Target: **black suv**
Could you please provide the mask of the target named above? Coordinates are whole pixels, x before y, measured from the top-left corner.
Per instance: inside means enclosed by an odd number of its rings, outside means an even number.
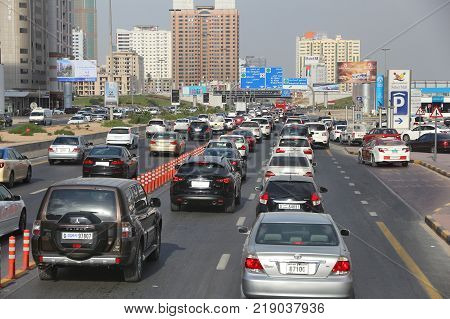
[[[161,204],[158,198],[148,199],[147,195],[141,185],[135,181],[122,179],[92,178],[84,179],[69,179],[53,185],[48,189],[40,207],[32,232],[32,256],[38,266],[40,280],[51,280],[56,278],[58,268],[68,266],[117,267],[123,271],[125,281],[134,282],[140,281],[145,258],[156,262],[160,254],[162,222],[161,214],[157,208]]]
[[[225,157],[205,156],[199,156],[197,157],[190,157],[185,163],[178,167],[178,170],[171,183],[170,195],[171,199],[171,207],[172,211],[178,211],[184,206],[195,204],[196,205],[205,205],[217,207],[222,207],[224,212],[233,213],[237,204],[240,204],[241,198],[241,176]]]
[[[208,123],[207,122],[199,121],[192,121],[188,129],[188,136],[189,140],[210,140],[212,137],[212,130]]]
[[[273,176],[266,182],[264,186],[256,187],[255,190],[260,191],[259,202],[256,209],[256,215],[266,212],[275,212],[292,211],[304,212],[323,213],[324,210],[320,193],[325,193],[328,191],[326,188],[317,186],[311,177],[284,175],[286,176]]]

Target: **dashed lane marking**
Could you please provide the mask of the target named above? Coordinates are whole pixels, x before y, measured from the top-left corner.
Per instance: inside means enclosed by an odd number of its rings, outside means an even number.
[[[236,225],[237,226],[239,227],[244,225],[246,218],[247,217],[239,217],[237,222]]]
[[[361,201],[361,204],[364,205],[368,205],[368,202],[366,201]]]
[[[47,190],[47,188],[43,188],[45,189],[41,189],[34,192],[31,192],[30,195],[35,195],[43,192]]]
[[[332,154],[330,150],[328,148],[326,151],[329,156],[332,157]]]
[[[341,169],[340,173],[345,174],[346,172],[342,170]]]
[[[346,179],[350,179],[350,177],[348,176],[343,177]]]
[[[256,198],[256,194],[255,193],[251,193],[253,194],[250,194],[249,199],[251,201],[255,199]]]
[[[362,193],[359,191],[354,191],[354,194],[359,195]]]
[[[220,259],[217,265],[216,270],[221,271],[225,270],[228,263],[231,255],[229,254],[223,254]]]
[[[441,206],[440,208],[434,209],[436,210],[432,211],[436,213],[442,210]]]
[[[378,216],[376,212],[369,212],[369,215],[373,217],[377,217]]]
[[[415,276],[419,283],[423,288],[430,298],[435,299],[442,299],[441,295],[433,286],[429,280],[419,267],[414,260],[403,247],[383,222],[376,222],[376,223],[380,230],[387,239],[398,255],[402,260],[410,272]]]
[[[341,166],[337,166],[338,169],[343,168]]]
[[[353,183],[349,183],[349,186],[354,187],[356,185]]]

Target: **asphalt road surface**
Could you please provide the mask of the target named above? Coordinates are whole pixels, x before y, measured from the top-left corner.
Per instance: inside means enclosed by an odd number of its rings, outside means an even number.
[[[237,225],[251,226],[255,219],[255,210],[259,194],[253,188],[261,183],[262,168],[270,153],[273,141],[263,141],[250,156],[248,163],[248,178],[242,189],[242,203],[234,214],[227,214],[209,210],[171,213],[168,184],[151,195],[162,200],[163,232],[161,258],[157,263],[147,263],[141,283],[125,283],[118,272],[112,269],[70,268],[59,270],[57,281],[39,281],[36,269],[10,286],[0,290],[0,298],[240,298],[241,253],[245,237],[237,232]],[[345,240],[351,252],[356,298],[432,298],[450,296],[450,270],[448,266],[450,254],[448,246],[424,224],[422,215],[373,172],[374,168],[360,165],[339,146],[333,145],[330,150],[316,149],[317,172],[316,176],[317,184],[328,188],[329,192],[324,195],[325,210],[333,216],[340,227],[351,230],[351,236]],[[19,185],[12,190],[23,197],[29,210],[28,225],[32,224],[46,187],[59,180],[82,175],[80,166],[66,165],[50,166],[43,164],[34,167],[34,178],[30,185]],[[170,159],[170,157],[150,158],[144,140],[140,140],[140,171],[145,171]],[[407,172],[413,168],[396,167],[392,169]],[[199,144],[189,142],[189,149],[195,148]],[[2,248],[6,246],[6,238],[2,239]]]

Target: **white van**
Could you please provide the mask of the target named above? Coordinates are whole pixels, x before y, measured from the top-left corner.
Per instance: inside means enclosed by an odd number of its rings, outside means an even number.
[[[39,108],[32,110],[32,111],[29,117],[29,123],[33,123],[39,125],[51,125],[52,123],[52,110],[48,109],[44,109]]]

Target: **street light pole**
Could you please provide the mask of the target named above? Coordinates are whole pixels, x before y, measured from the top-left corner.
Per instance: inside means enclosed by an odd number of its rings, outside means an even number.
[[[391,121],[393,121],[393,117],[391,113],[391,106],[389,100],[388,92],[388,88],[387,59],[387,52],[391,50],[392,49],[387,48],[383,48],[381,49],[384,53],[384,74],[385,78],[384,85],[384,104],[386,112],[387,122],[387,126],[389,127],[393,127],[393,125],[391,125]],[[382,126],[380,120],[380,127]]]
[[[109,81],[111,84],[114,80],[113,71],[113,37],[112,18],[112,0],[109,0],[109,21],[110,41],[109,46],[110,60],[110,64]],[[111,105],[109,110],[110,120],[113,120],[113,108]],[[105,94],[106,92],[106,86],[105,88]]]

